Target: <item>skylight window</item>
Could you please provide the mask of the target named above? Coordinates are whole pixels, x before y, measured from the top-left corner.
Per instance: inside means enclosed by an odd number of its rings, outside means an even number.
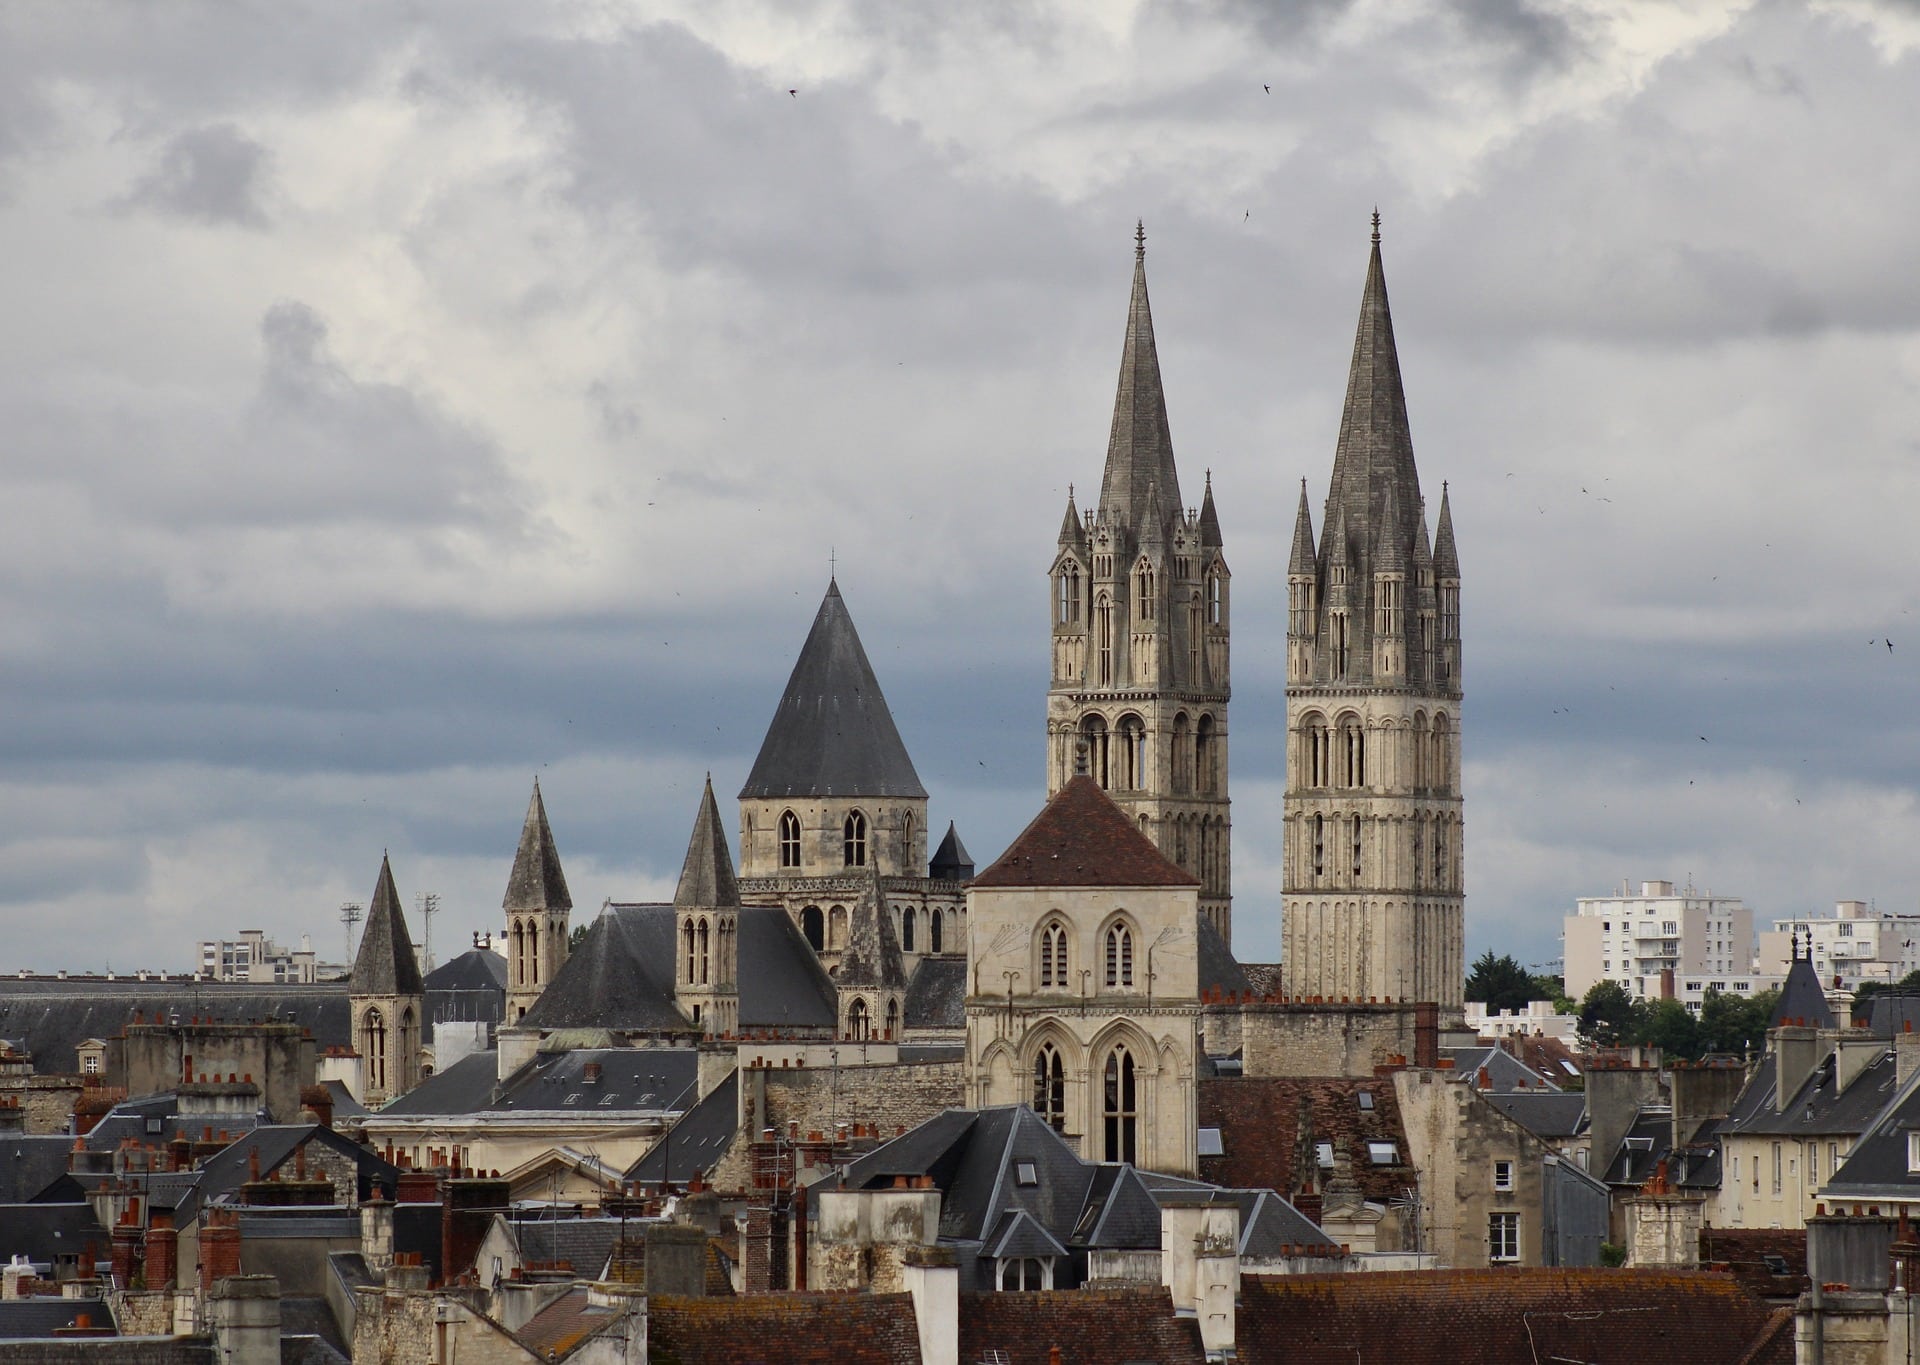
[[[1022,1187],[1033,1187],[1038,1185],[1037,1164],[1029,1159],[1016,1162],[1016,1184]]]
[[[1197,1155],[1204,1157],[1225,1155],[1220,1127],[1202,1127],[1197,1130]]]
[[[564,1105],[570,1106],[575,1104],[581,1099],[581,1092],[572,1092],[567,1095],[563,1101]]]
[[[1318,1142],[1316,1146],[1316,1159],[1319,1166],[1324,1169],[1331,1169],[1334,1163],[1333,1146],[1331,1142]]]
[[[1397,1162],[1397,1145],[1391,1142],[1371,1141],[1367,1143],[1370,1162],[1376,1165],[1391,1165]]]
[[[1358,1106],[1361,1111],[1372,1112],[1374,1108],[1374,1096],[1372,1092],[1365,1090],[1359,1090],[1356,1096]]]

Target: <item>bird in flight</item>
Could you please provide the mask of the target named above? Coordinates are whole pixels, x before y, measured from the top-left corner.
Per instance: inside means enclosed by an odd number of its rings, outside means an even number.
[[[788,92],[790,96],[797,99],[797,88],[790,88]]]
[[[1271,88],[1270,84],[1263,84],[1263,90],[1267,93],[1271,94]]]

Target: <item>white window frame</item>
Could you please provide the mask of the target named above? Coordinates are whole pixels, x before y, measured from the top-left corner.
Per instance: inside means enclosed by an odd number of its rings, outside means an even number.
[[[1493,1188],[1497,1191],[1512,1191],[1515,1187],[1514,1171],[1515,1163],[1510,1160],[1494,1160],[1493,1167]]]
[[[1488,1233],[1489,1262],[1493,1264],[1505,1264],[1517,1262],[1521,1259],[1521,1216],[1518,1212],[1506,1211],[1497,1211],[1489,1214]]]

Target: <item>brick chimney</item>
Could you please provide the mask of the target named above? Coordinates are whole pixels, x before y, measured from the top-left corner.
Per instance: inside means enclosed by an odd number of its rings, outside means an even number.
[[[135,1220],[135,1214],[130,1210],[121,1215],[111,1234],[111,1273],[116,1286],[123,1290],[131,1287],[135,1274],[141,1267],[140,1253],[143,1238],[142,1229]]]
[[[145,1285],[150,1290],[165,1290],[173,1287],[177,1271],[177,1232],[172,1211],[157,1209],[151,1211],[145,1246]]]
[[[200,1267],[200,1289],[209,1293],[219,1281],[238,1276],[241,1272],[241,1236],[238,1211],[229,1209],[216,1208],[209,1210],[199,1235]]]

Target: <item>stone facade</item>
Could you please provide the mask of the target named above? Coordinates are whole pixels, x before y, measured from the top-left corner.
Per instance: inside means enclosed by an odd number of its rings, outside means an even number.
[[[1202,880],[1201,911],[1228,942],[1232,933],[1227,731],[1230,684],[1230,580],[1210,485],[1197,511],[1181,502],[1147,293],[1143,238],[1138,246],[1116,403],[1099,500],[1082,515],[1071,493],[1050,574],[1052,663],[1048,708],[1047,774],[1050,797],[1082,770],[1102,786],[1169,860]]]
[[[841,1125],[864,1125],[886,1137],[916,1127],[942,1112],[965,1104],[965,1068],[958,1061],[946,1063],[822,1066],[799,1068],[746,1066],[741,1071],[741,1117],[734,1141],[708,1177],[715,1188],[733,1192],[753,1187],[751,1143],[764,1129],[833,1135]]]
[[[533,1005],[564,964],[568,955],[571,901],[536,778],[504,901],[508,979],[505,1019],[517,1022]]]
[[[871,1190],[823,1190],[817,1195],[809,1228],[808,1262],[811,1287],[822,1290],[862,1290],[877,1294],[902,1292],[906,1287],[904,1274],[910,1251],[933,1246],[939,1237],[941,1196],[937,1189],[921,1187]]]
[[[1241,1005],[1209,1006],[1209,1012],[1237,1015],[1244,1077],[1373,1077],[1377,1068],[1397,1063],[1432,1066],[1438,1055],[1437,1007],[1430,1005],[1280,1002],[1249,1002]]]
[[[1457,1014],[1464,990],[1464,860],[1459,743],[1460,711],[1459,568],[1445,496],[1431,547],[1408,426],[1376,229],[1322,534],[1317,545],[1303,482],[1289,572],[1287,783],[1283,843],[1284,983],[1289,996],[1436,1002]]]

